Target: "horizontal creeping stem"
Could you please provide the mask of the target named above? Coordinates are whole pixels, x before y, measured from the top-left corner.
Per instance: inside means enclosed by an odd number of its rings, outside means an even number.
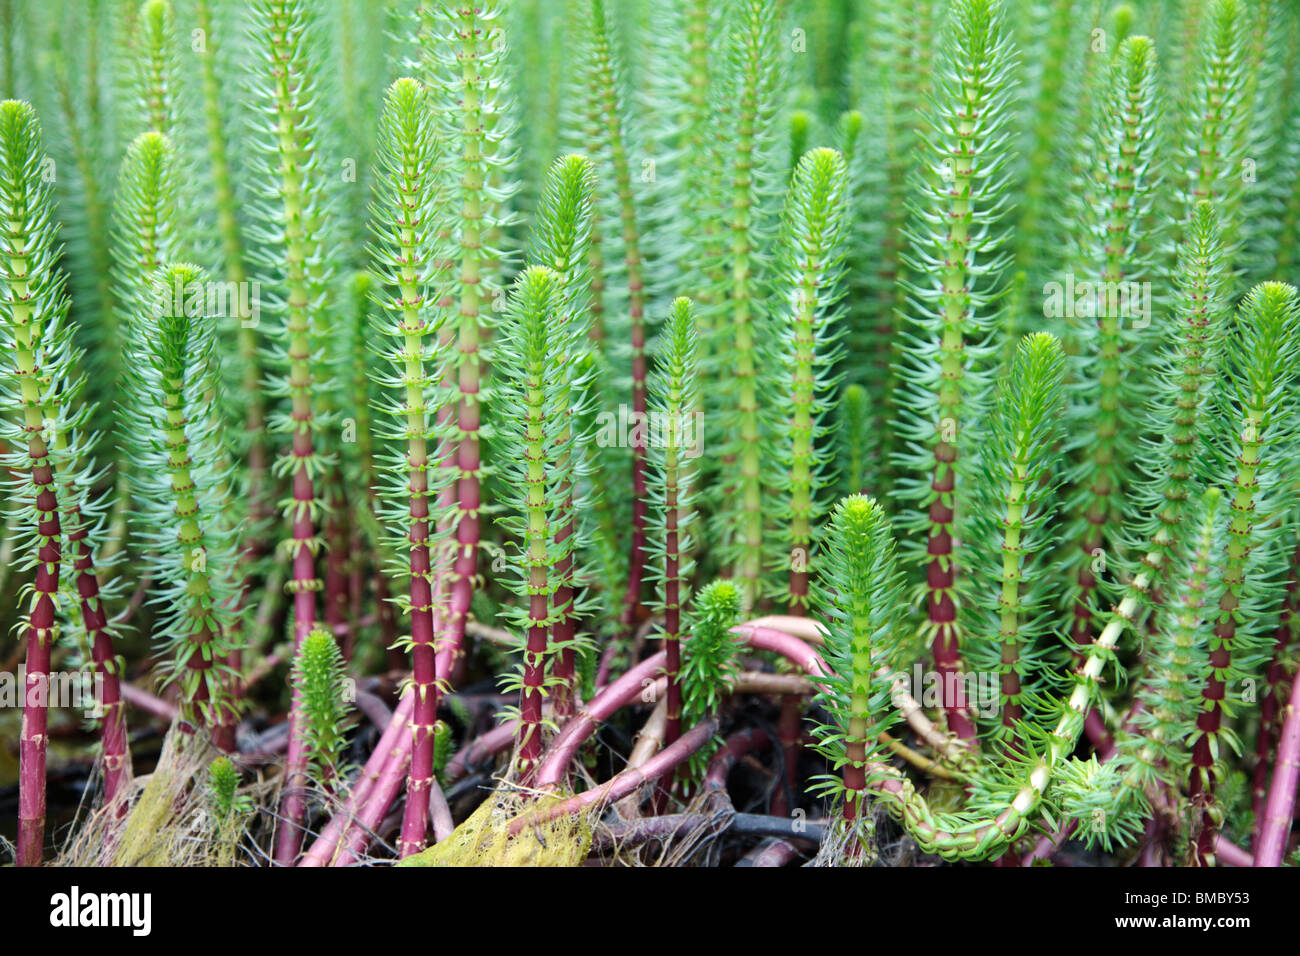
[[[527,827],[544,823],[566,815],[578,813],[614,802],[632,793],[643,784],[653,780],[679,764],[713,738],[718,728],[717,718],[711,718],[697,725],[640,767],[627,770],[617,775],[605,784],[571,798],[524,814],[514,819],[509,826],[509,834],[514,837]]]

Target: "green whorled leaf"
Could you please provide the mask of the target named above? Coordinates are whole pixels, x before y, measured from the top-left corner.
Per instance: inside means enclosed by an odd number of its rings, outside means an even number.
[[[686,628],[691,638],[681,644],[681,664],[677,679],[681,690],[682,710],[682,726],[687,729],[716,714],[721,703],[739,672],[740,642],[730,629],[738,623],[743,607],[743,597],[737,583],[725,579],[711,582],[696,593],[686,617]],[[718,740],[693,753],[688,763],[688,774],[697,780],[703,775],[707,762],[716,749]]]
[[[773,410],[771,459],[767,510],[779,527],[770,561],[777,593],[785,593],[793,613],[806,609],[809,574],[815,563],[817,533],[828,507],[827,497],[833,478],[831,457],[835,419],[828,414],[838,377],[835,372],[841,352],[840,340],[845,330],[838,305],[844,293],[842,279],[848,218],[846,161],[838,151],[819,147],[802,157],[793,173],[783,219],[775,273],[779,306],[773,306],[772,335],[758,350],[771,371],[766,383],[772,390],[761,397]]]
[[[714,402],[706,392],[705,414],[718,416],[721,460],[734,463],[712,481],[713,532],[723,564],[735,568],[747,607],[758,598],[764,560],[763,463],[768,451],[768,423],[761,403],[767,374],[771,372],[761,361],[757,345],[767,335],[768,297],[760,293],[770,268],[771,242],[777,219],[774,201],[785,161],[774,128],[782,68],[776,9],[762,0],[741,0],[731,12],[725,44],[727,58],[718,92],[719,122],[734,134],[722,149],[724,183],[729,183],[721,257],[714,267],[724,283],[709,299],[718,305],[716,315],[707,308],[702,317],[716,338],[708,350],[707,376],[718,384]]]
[[[682,665],[679,679],[682,690],[684,726],[690,726],[714,713],[739,671],[737,658],[740,642],[730,629],[738,622],[742,607],[742,597],[736,584],[729,580],[717,580],[697,591],[687,616],[690,640],[683,642]]]
[[[1201,18],[1191,88],[1183,106],[1182,139],[1179,148],[1178,206],[1172,211],[1181,223],[1190,219],[1199,200],[1210,200],[1215,204],[1222,232],[1225,264],[1231,276],[1236,270],[1244,231],[1241,213],[1245,184],[1243,162],[1248,142],[1252,64],[1248,48],[1251,12],[1244,0],[1210,0]]]
[[[898,628],[904,617],[903,577],[898,565],[889,521],[879,503],[864,494],[842,498],[830,517],[813,605],[827,631],[822,653],[832,677],[818,688],[817,702],[830,716],[830,722],[815,728],[819,749],[838,770],[848,760],[846,744],[855,743],[863,749],[864,759],[870,759],[881,749],[876,737],[899,719],[891,704],[891,682],[877,674],[878,669],[894,670],[905,665],[900,653]]]
[[[207,794],[214,817],[219,821],[226,821],[237,809],[236,795],[239,784],[239,773],[229,758],[220,757],[213,760],[208,769]]]
[[[402,77],[388,88],[380,125],[375,194],[371,210],[374,315],[370,323],[369,347],[381,361],[370,363],[369,376],[378,389],[376,434],[388,449],[376,458],[376,486],[384,502],[381,513],[392,572],[400,582],[412,576],[412,547],[433,547],[431,576],[447,562],[445,543],[453,507],[443,493],[455,476],[450,469],[439,467],[450,439],[453,392],[443,379],[450,357],[451,312],[440,300],[452,283],[446,243],[437,231],[446,189],[438,174],[440,151],[432,126],[430,93],[416,80]],[[408,589],[399,586],[397,604],[409,611]]]
[[[174,9],[168,0],[146,0],[139,6],[139,17],[135,35],[136,59],[134,75],[134,126],[138,130],[175,134],[179,123],[178,102],[181,81]]]
[[[1102,762],[1094,755],[1087,759],[1073,758],[1063,763],[1053,786],[1053,798],[1064,818],[1079,822],[1074,834],[1088,847],[1098,846],[1106,852],[1113,852],[1117,847],[1131,844],[1142,834],[1149,809],[1136,800],[1124,800],[1116,807],[1116,793],[1122,793],[1125,785],[1123,767],[1113,761]]]
[[[1180,554],[1189,531],[1185,520],[1205,471],[1213,420],[1211,400],[1218,382],[1230,311],[1218,216],[1210,201],[1199,202],[1179,247],[1172,314],[1161,329],[1161,347],[1153,365],[1152,398],[1143,422],[1145,429],[1133,454],[1136,475],[1132,497],[1134,517],[1125,525],[1126,545],[1143,558],[1153,581],[1159,581],[1170,561]]]
[[[0,418],[0,441],[4,442],[10,535],[6,540],[16,566],[24,571],[36,565],[38,550],[47,539],[41,530],[49,515],[41,506],[43,489],[53,492],[65,514],[82,513],[87,526],[96,524],[87,491],[99,476],[89,456],[94,437],[87,429],[92,408],[80,401],[85,383],[68,308],[65,278],[57,263],[59,252],[51,163],[34,109],[23,101],[7,100],[0,104],[0,201],[8,221],[0,247],[0,327],[6,357],[0,377],[0,392],[7,410]],[[38,479],[38,465],[49,464],[53,483],[46,485]],[[72,561],[67,548],[60,552]]]
[[[92,372],[106,376],[110,382],[119,383],[125,333],[139,313],[151,307],[153,286],[160,267],[186,258],[181,237],[179,191],[181,158],[171,137],[161,132],[145,132],[136,137],[128,146],[120,169],[113,211],[114,226],[112,242],[114,322],[94,340]]]
[[[595,170],[590,159],[576,154],[567,154],[556,159],[548,170],[536,214],[527,258],[530,263],[543,265],[555,271],[561,281],[568,314],[566,322],[572,321],[571,335],[578,341],[588,336],[590,278],[587,258],[593,223],[593,200],[596,178]]]
[[[1117,763],[1126,770],[1125,791],[1141,802],[1146,788],[1160,781],[1177,786],[1185,779],[1191,754],[1185,743],[1196,734],[1195,722],[1201,711],[1201,694],[1210,671],[1206,621],[1212,612],[1210,603],[1215,544],[1225,536],[1221,489],[1211,485],[1196,501],[1186,504],[1187,518],[1195,519],[1185,555],[1164,575],[1169,583],[1167,603],[1158,611],[1158,625],[1147,640],[1147,672],[1135,695],[1142,705],[1134,711],[1131,730],[1125,729],[1116,737]]]
[[[349,710],[348,703],[349,694],[343,658],[335,638],[324,628],[316,628],[303,640],[294,657],[290,682],[302,698],[303,740],[311,764],[322,779],[332,778],[339,772],[345,740],[344,733]]]
[[[240,632],[234,625],[239,530],[226,503],[232,484],[224,419],[219,415],[220,373],[215,342],[216,316],[210,299],[212,286],[203,270],[188,264],[168,265],[157,272],[147,306],[132,317],[125,364],[127,400],[122,412],[130,445],[133,511],[129,521],[151,576],[158,615],[153,634],[167,656],[161,670],[179,686],[183,713],[212,727],[229,720],[240,706],[230,693],[230,681],[238,677],[226,661],[240,646]]]
[[[548,599],[545,621],[552,624],[558,612],[549,602],[561,580],[555,566],[573,555],[577,537],[561,538],[555,534],[575,509],[581,513],[581,502],[570,504],[566,498],[578,486],[576,480],[584,460],[577,452],[587,437],[567,412],[571,398],[581,407],[586,383],[579,364],[573,363],[567,350],[568,338],[552,333],[564,306],[562,283],[555,272],[543,266],[530,266],[516,279],[505,319],[500,328],[498,371],[500,378],[497,397],[504,420],[498,437],[506,459],[501,466],[503,487],[510,490],[505,512],[497,517],[497,525],[513,539],[507,586],[524,602],[507,615],[520,626],[539,619],[527,598],[538,596]]]
[[[981,465],[972,497],[973,512],[968,529],[968,575],[960,585],[968,620],[965,636],[969,669],[982,677],[997,675],[997,698],[978,701],[978,710],[985,718],[1001,716],[995,735],[1014,738],[1023,719],[1034,719],[1047,670],[1046,656],[1054,649],[1057,620],[1054,598],[1062,569],[1050,558],[1051,546],[1061,535],[1056,523],[1062,459],[1063,382],[1066,360],[1060,341],[1049,333],[1036,333],[1021,339],[1011,364],[1000,379],[980,457]]]
[[[963,0],[952,7],[939,51],[920,144],[920,168],[914,178],[905,255],[908,326],[901,336],[897,433],[906,450],[895,459],[902,472],[895,493],[906,504],[907,552],[924,551],[925,534],[946,530],[930,521],[928,505],[932,482],[946,487],[949,473],[956,472],[956,521],[961,521],[963,491],[978,444],[980,410],[988,387],[986,335],[999,276],[1010,259],[1004,249],[1003,223],[1010,203],[1005,175],[1010,155],[1007,128],[1010,121],[1013,55],[1001,5],[993,0]]]
[[[698,411],[699,388],[698,367],[699,338],[696,312],[692,300],[682,297],[673,302],[655,354],[655,370],[649,381],[649,426],[647,486],[650,504],[650,530],[647,551],[647,576],[656,590],[653,605],[660,612],[668,610],[666,587],[671,579],[678,584],[676,609],[687,605],[695,569],[696,499],[698,495],[698,463],[703,450],[707,447],[703,416]],[[676,534],[675,546],[669,555],[669,528]],[[671,556],[676,569],[670,573],[668,562]],[[665,634],[676,639],[680,634]]]

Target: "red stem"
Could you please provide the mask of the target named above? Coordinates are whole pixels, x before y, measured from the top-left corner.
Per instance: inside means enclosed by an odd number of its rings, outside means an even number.
[[[382,646],[386,648],[388,668],[395,671],[404,669],[406,662],[400,648],[393,646],[397,638],[397,623],[395,609],[390,598],[388,583],[382,567],[382,561],[376,559],[373,571],[373,583],[377,612],[377,618]]]
[[[294,593],[294,647],[296,651],[315,626],[316,618],[315,590],[317,586],[314,556],[311,549],[315,531],[310,509],[314,494],[313,482],[306,465],[312,454],[312,437],[308,428],[299,428],[294,435],[293,454],[299,463],[293,475],[293,495],[297,510],[293,524],[294,551],[292,585]],[[287,755],[281,826],[277,835],[275,863],[284,867],[293,865],[301,847],[306,806],[306,756],[301,737],[301,694],[296,687],[292,693],[290,716],[290,741]]]
[[[345,866],[359,858],[366,848],[406,780],[409,765],[410,751],[409,745],[396,748],[383,766],[369,794],[368,799],[356,816],[355,825],[345,837],[342,848],[330,866]],[[409,741],[410,737],[404,734],[404,738]]]
[[[768,651],[779,654],[799,667],[816,682],[817,678],[831,675],[831,671],[820,654],[801,639],[785,632],[761,625],[749,624],[741,624],[731,629],[733,633],[739,635],[755,650]],[[819,685],[827,694],[832,692],[823,685]]]
[[[633,368],[633,410],[635,421],[641,426],[632,429],[638,440],[632,441],[633,459],[633,523],[627,588],[621,624],[624,637],[629,637],[636,627],[646,550],[646,533],[648,494],[646,475],[646,449],[644,438],[647,428],[647,412],[645,334],[639,290],[634,290],[629,314],[632,322]]]
[[[746,754],[754,750],[761,750],[770,746],[770,739],[764,730],[756,727],[730,735],[726,740],[723,746],[711,760],[706,771],[703,783],[703,790],[707,793],[725,793],[727,779],[736,762]]]
[[[682,699],[679,677],[681,662],[681,620],[680,607],[681,597],[678,510],[677,486],[674,480],[666,489],[664,621],[663,632],[665,637],[666,717],[663,745],[671,744],[680,737],[682,724]],[[664,776],[656,794],[656,806],[661,813],[666,808],[675,775],[670,772]]]
[[[599,691],[609,684],[610,675],[618,655],[619,649],[618,642],[610,642],[601,655],[595,678],[595,689]]]
[[[412,740],[410,734],[400,733],[394,739],[394,747],[386,753],[387,759],[379,764],[363,801],[354,801],[352,805],[360,805],[360,811],[356,813],[344,838],[344,848],[332,862],[328,858],[337,842],[338,829],[331,823],[326,832],[335,843],[327,844],[318,855],[315,847],[303,864],[317,866],[327,863],[334,866],[347,865],[362,854],[386,815],[405,778]],[[444,775],[448,783],[458,779],[469,761],[484,759],[507,748],[514,740],[516,729],[514,723],[506,723],[484,735],[449,763]]]
[[[1300,709],[1294,700],[1288,702],[1271,783],[1259,831],[1254,865],[1264,867],[1280,867],[1290,836],[1296,801],[1297,784],[1300,779]]]
[[[30,442],[33,484],[39,489],[37,495],[38,533],[43,540],[38,550],[38,567],[27,639],[22,727],[20,741],[19,817],[16,863],[20,866],[39,866],[43,858],[46,808],[46,762],[48,739],[48,699],[51,650],[55,635],[55,600],[59,579],[61,530],[52,472],[43,442],[36,436]]]
[[[680,670],[680,637],[681,631],[679,570],[680,566],[677,498],[675,486],[668,489],[665,553],[665,611],[664,632],[666,636],[665,645],[665,672],[667,679],[667,718],[664,737],[664,745],[673,743],[681,734],[682,697],[678,677]]]
[[[101,683],[102,726],[101,731],[105,805],[112,804],[120,791],[129,753],[118,669],[106,615],[101,599],[98,579],[93,569],[93,552],[88,539],[88,532],[77,514],[77,528],[68,537],[69,549],[77,552],[74,564],[75,581],[80,600],[83,625],[91,641],[92,655]]]
[[[337,489],[330,511],[325,521],[324,535],[328,543],[325,567],[323,612],[324,620],[331,633],[336,635],[348,621],[349,580],[347,562],[349,541],[347,528],[341,517],[347,509],[347,501],[342,489]]]
[[[776,788],[772,795],[771,806],[771,814],[778,816],[787,816],[790,809],[787,793],[797,793],[797,763],[801,745],[800,718],[801,698],[796,695],[782,695],[777,730],[783,756],[785,786]]]
[[[1102,760],[1109,759],[1115,752],[1115,744],[1105,725],[1104,720],[1099,709],[1094,707],[1088,713],[1085,719],[1084,730],[1088,739]]]
[[[535,785],[540,788],[556,785],[560,782],[569,763],[582,745],[596,730],[601,722],[650,687],[659,694],[659,684],[646,684],[666,666],[666,652],[659,652],[638,664],[603,690],[567,724],[552,743],[543,760]],[[745,624],[731,629],[755,649],[773,652],[785,657],[815,679],[831,673],[821,655],[798,638],[777,630],[759,625]]]
[[[556,574],[559,581],[552,600],[557,617],[552,630],[552,639],[559,649],[552,667],[556,685],[553,697],[553,712],[557,719],[567,718],[573,712],[575,692],[576,656],[575,650],[571,645],[576,633],[576,620],[573,614],[575,591],[571,585],[574,563],[571,553],[556,563]],[[558,546],[573,536],[575,528],[573,523],[569,522],[560,530],[555,539]],[[572,495],[567,495],[568,503],[572,508]]]
[[[956,606],[953,598],[954,578],[952,526],[954,519],[953,509],[944,503],[945,497],[951,501],[955,486],[956,447],[945,441],[935,447],[936,464],[932,484],[936,499],[931,503],[929,517],[932,530],[927,545],[929,558],[927,588],[927,609],[929,622],[934,634],[932,647],[934,664],[943,692],[943,703],[950,731],[962,740],[974,740],[977,729],[969,715],[965,699],[964,682],[959,679],[963,667],[956,624]],[[950,699],[946,690],[951,687],[955,691]]]
[[[481,462],[478,434],[479,420],[477,365],[467,361],[461,371],[459,386],[462,397],[459,408],[459,425],[462,435],[457,452],[457,495],[459,515],[457,530],[457,551],[450,583],[448,658],[452,669],[462,653],[468,616],[476,577],[480,536],[479,511],[481,504],[479,473]]]
[[[432,579],[428,534],[429,530],[425,472],[417,469],[411,481],[410,580],[414,706],[411,726],[412,752],[406,804],[399,844],[399,855],[404,858],[422,850],[426,844],[430,791],[433,784],[434,739],[437,717],[438,697]]]
[[[363,618],[362,609],[364,597],[364,538],[359,524],[354,524],[349,541],[349,550],[351,561],[348,571],[347,595],[349,604],[349,626],[342,629],[341,651],[345,662],[351,665],[356,652],[356,642]]]
[[[603,690],[567,723],[551,744],[538,771],[535,786],[542,788],[559,784],[568,765],[583,743],[595,733],[600,723],[620,708],[638,697],[648,687],[654,688],[656,695],[659,691],[655,679],[662,672],[666,658],[665,652],[659,652],[638,664]]]
[[[1215,845],[1216,859],[1227,866],[1240,867],[1249,867],[1255,865],[1253,857],[1244,850],[1220,836]]]
[[[518,731],[518,763],[520,779],[524,786],[530,786],[542,753],[543,690],[547,644],[547,599],[545,594],[535,593],[530,596],[530,617],[532,622],[528,629]],[[535,586],[546,573],[544,568],[531,571]]]
[[[791,841],[781,838],[768,838],[746,853],[737,866],[777,868],[786,866],[798,857],[800,851]]]
[[[1273,745],[1273,736],[1279,716],[1280,690],[1284,687],[1285,670],[1284,663],[1291,640],[1291,628],[1300,600],[1300,547],[1292,555],[1290,578],[1287,585],[1286,596],[1276,633],[1273,655],[1266,672],[1267,691],[1260,704],[1259,728],[1256,746],[1256,761],[1252,806],[1256,822],[1256,841],[1260,835],[1266,803]]]
[[[121,699],[126,703],[144,712],[168,721],[175,720],[179,712],[177,707],[173,704],[159,698],[125,681],[119,685]]]
[[[445,781],[450,785],[463,777],[471,764],[477,764],[508,748],[514,743],[517,732],[516,722],[508,721],[485,733],[458,751],[447,764],[444,775]]]
[[[1216,676],[1225,672],[1231,662],[1231,647],[1236,635],[1236,622],[1232,613],[1227,613],[1216,623],[1214,631],[1221,645],[1209,654],[1211,670],[1203,691],[1203,699],[1210,705],[1198,715],[1197,724],[1199,735],[1193,747],[1189,793],[1193,806],[1202,808],[1201,825],[1196,847],[1198,860],[1204,865],[1213,859],[1217,832],[1209,805],[1212,798],[1214,754],[1211,745],[1211,739],[1219,735],[1222,719],[1221,702],[1226,694],[1226,683]],[[1235,611],[1236,598],[1229,592],[1220,600],[1220,610]]]

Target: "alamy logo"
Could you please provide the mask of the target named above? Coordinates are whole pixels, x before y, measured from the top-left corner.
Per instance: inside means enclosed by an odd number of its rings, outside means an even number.
[[[151,893],[81,893],[78,886],[73,885],[69,893],[54,894],[51,898],[50,926],[58,928],[116,927],[130,928],[137,937],[148,936],[151,931]]]
[[[102,673],[91,674],[80,671],[27,675],[25,665],[19,665],[17,672],[0,671],[0,708],[29,707],[46,707],[81,710],[88,719],[97,719],[103,716],[104,678]]]
[[[1139,330],[1148,327],[1151,322],[1151,283],[1134,281],[1076,281],[1074,273],[1065,273],[1065,283],[1054,281],[1047,282],[1043,287],[1044,303],[1044,316],[1050,318],[1083,318],[1128,320],[1132,329]]]
[[[943,674],[936,671],[925,671],[918,661],[911,673],[900,675],[911,696],[924,707],[935,708],[955,705],[964,701],[964,705],[986,719],[996,716],[999,712],[1001,701],[1000,675],[995,672],[950,672]]]
[[[244,328],[257,328],[260,321],[261,301],[259,281],[211,281],[184,283],[176,276],[171,287],[159,283],[154,289],[153,314],[157,317],[175,318],[182,316],[191,318],[214,317],[238,318]]]
[[[671,447],[679,449],[683,458],[692,459],[701,456],[703,448],[703,414],[699,412],[685,412],[677,418],[661,411],[636,412],[621,404],[616,411],[602,411],[597,415],[595,439],[598,446],[603,448],[616,447],[626,448],[633,447],[661,449]]]

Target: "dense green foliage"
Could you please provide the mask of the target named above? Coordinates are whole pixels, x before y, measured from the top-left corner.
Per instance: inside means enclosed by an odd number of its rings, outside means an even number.
[[[136,701],[231,755],[207,774],[210,809],[283,864],[356,858],[403,800],[399,855],[414,855],[456,819],[442,787],[480,770],[525,802],[538,790],[564,790],[557,815],[609,802],[591,775],[647,773],[612,798],[669,813],[727,799],[728,768],[750,751],[772,778],[754,808],[842,818],[858,835],[837,859],[874,860],[875,818],[887,812],[923,852],[963,860],[1023,859],[1072,838],[1123,863],[1203,864],[1260,846],[1273,771],[1300,757],[1283,731],[1300,634],[1300,17],[1286,1],[1106,4],[1089,0],[485,0],[474,5],[360,0],[0,0],[0,398],[7,509],[0,533],[0,662],[26,654],[29,674],[76,668],[108,679],[100,728],[104,801],[136,806],[120,700]],[[46,706],[31,706],[20,742],[20,862],[38,862],[45,845]],[[279,807],[253,814],[240,753],[281,760],[266,724],[288,715]],[[345,719],[360,685],[369,722]]]

